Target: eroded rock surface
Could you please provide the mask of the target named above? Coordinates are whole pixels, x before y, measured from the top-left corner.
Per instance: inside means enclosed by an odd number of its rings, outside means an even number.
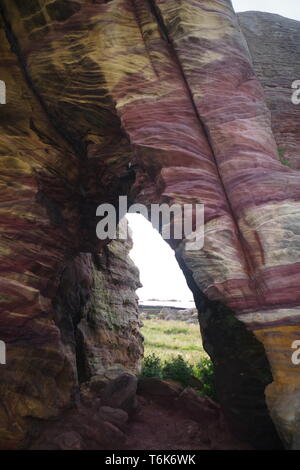
[[[108,2],[49,0],[1,0],[1,78],[7,82],[7,104],[1,107],[1,127],[0,150],[3,164],[3,239],[1,243],[2,295],[1,339],[8,344],[8,365],[1,368],[1,446],[9,449],[27,446],[33,431],[34,418],[45,420],[61,414],[78,399],[79,382],[98,375],[105,384],[104,370],[128,365],[131,370],[138,366],[141,347],[134,297],[131,291],[128,306],[124,306],[126,282],[122,282],[116,265],[124,263],[112,249],[112,272],[104,267],[106,257],[104,244],[96,238],[96,207],[103,202],[118,205],[118,195],[127,195],[135,202],[205,203],[205,243],[202,250],[188,251],[185,241],[170,241],[196,299],[205,343],[213,356],[218,336],[207,329],[207,318],[217,327],[223,310],[248,333],[246,344],[236,340],[232,366],[233,399],[222,402],[234,428],[237,420],[251,415],[253,421],[275,437],[268,447],[279,445],[263,398],[266,385],[268,408],[286,446],[297,447],[299,442],[299,368],[291,362],[291,343],[299,338],[300,268],[300,174],[280,162],[263,89],[255,74],[247,45],[229,0],[215,0],[194,2],[190,0],[115,0]],[[137,164],[136,178],[124,178],[128,162]],[[132,277],[132,267],[123,267],[132,292],[138,283]],[[249,354],[257,360],[249,365],[247,349],[254,341],[257,354]],[[78,447],[78,435],[67,432],[64,439]],[[284,130],[276,131],[280,117],[276,111],[272,122],[277,138]],[[240,378],[240,372],[251,379],[253,394],[245,398],[250,383]],[[218,378],[223,375],[216,355],[214,359]],[[251,36],[252,26],[245,19],[246,36]],[[293,137],[289,152],[296,152],[297,139]],[[249,440],[256,446],[258,437],[250,433]],[[219,354],[225,353],[229,344],[225,341]],[[226,314],[220,330],[228,323]]]
[[[56,321],[62,335],[62,340],[70,354],[70,360],[76,358],[75,365],[79,382],[83,382],[95,377],[105,380],[113,379],[123,371],[139,372],[141,359],[143,355],[143,339],[140,332],[141,323],[139,319],[138,300],[135,290],[140,286],[138,270],[129,256],[129,252],[132,246],[131,237],[127,240],[113,240],[102,252],[93,254],[81,253],[66,265],[61,277],[57,295],[55,299]]]
[[[138,272],[128,255],[132,243],[117,240],[100,252],[95,245],[93,254],[81,252],[82,238],[79,234],[85,209],[81,209],[83,202],[79,156],[54,127],[26,79],[16,55],[11,49],[1,21],[1,78],[7,83],[7,105],[1,106],[1,151],[2,216],[1,251],[1,340],[7,344],[7,365],[1,368],[0,439],[1,447],[8,448],[27,445],[32,426],[27,418],[47,419],[59,415],[64,408],[74,404],[78,395],[78,383],[97,374],[110,379],[124,370],[138,371],[142,353],[142,340],[139,330],[137,298],[135,291],[139,285]]]
[[[300,33],[299,22],[291,19],[269,13],[255,12],[245,12],[238,15],[239,21],[250,50],[256,74],[264,88],[267,104],[271,112],[273,132],[279,149],[279,155],[283,161],[289,163],[291,168],[300,169],[300,130],[299,105],[293,104],[291,98],[294,91],[291,86],[294,81],[299,80],[300,72],[299,52],[300,48]]]

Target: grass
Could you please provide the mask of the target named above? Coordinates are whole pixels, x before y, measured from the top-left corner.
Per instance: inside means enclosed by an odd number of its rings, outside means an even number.
[[[171,321],[155,319],[143,320],[144,325],[142,329],[142,333],[145,339],[144,343],[145,349],[144,353],[145,357],[154,353],[163,360],[170,359],[176,356],[181,355],[189,364],[193,365],[199,362],[202,358],[207,357],[202,345],[199,326],[198,324],[188,324],[182,321]]]

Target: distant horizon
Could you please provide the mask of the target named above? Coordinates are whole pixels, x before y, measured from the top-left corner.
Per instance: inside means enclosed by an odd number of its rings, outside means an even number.
[[[161,307],[181,309],[194,309],[196,308],[195,304],[193,300],[162,300],[159,299],[155,300],[140,300],[139,302],[139,306],[142,307]]]
[[[158,301],[163,300],[159,298],[146,298],[148,299],[143,299],[143,301]],[[178,301],[178,299],[162,299],[167,302],[174,302]],[[189,302],[193,302],[193,300],[188,300]]]

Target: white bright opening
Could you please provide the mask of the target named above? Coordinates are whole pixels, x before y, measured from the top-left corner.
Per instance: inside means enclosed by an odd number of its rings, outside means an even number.
[[[291,19],[300,20],[300,0],[232,0],[233,6],[236,12],[251,11],[256,11],[267,12],[280,15]]]
[[[140,271],[140,279],[143,287],[137,290],[137,294],[142,304],[148,304],[155,303],[178,306],[184,308],[194,308],[194,302],[192,293],[188,287],[184,276],[178,265],[173,251],[160,235],[153,227],[151,223],[139,214],[127,214],[126,217],[132,230],[133,248],[130,253],[130,256]]]

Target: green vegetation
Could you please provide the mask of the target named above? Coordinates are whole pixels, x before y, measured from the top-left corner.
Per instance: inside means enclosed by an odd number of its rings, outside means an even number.
[[[288,162],[288,161],[284,159],[284,157],[286,150],[284,148],[280,147],[277,148],[280,162],[285,166],[291,167],[290,166],[290,162]]]
[[[173,328],[165,330],[165,334],[170,334],[174,335],[181,334],[188,334],[189,331],[188,328],[183,328],[173,327]]]
[[[182,355],[178,355],[178,356],[164,362],[164,365],[162,371],[163,377],[174,380],[179,382],[185,386],[189,386],[191,382],[191,379],[194,375],[193,367],[183,359]]]
[[[204,358],[196,364],[195,369],[195,376],[202,382],[203,386],[201,390],[201,395],[208,396],[217,401],[215,390],[214,375],[214,371],[213,364],[211,360],[207,358]]]
[[[186,387],[191,386],[195,383],[195,378],[200,380],[196,382],[202,387],[195,387],[200,395],[204,396],[208,396],[216,400],[216,397],[214,383],[214,373],[212,361],[208,358],[204,358],[194,366],[185,361],[181,355],[163,361],[156,355],[153,353],[144,358],[141,375],[147,377],[155,377],[177,381]]]
[[[214,381],[214,377],[213,364],[203,349],[200,335],[199,326],[195,324],[190,324],[180,321],[170,321],[155,319],[143,320],[144,326],[142,330],[145,340],[145,354],[141,375],[149,377],[157,377],[165,379],[171,379],[179,382],[184,386],[193,386],[196,377],[202,384],[200,389],[197,390],[199,394],[208,396],[216,400]]]
[[[162,362],[160,358],[153,353],[148,356],[145,356],[143,362],[141,375],[147,377],[157,377],[162,378]]]
[[[176,355],[180,354],[186,361],[192,365],[196,364],[202,357],[208,357],[202,346],[200,332],[198,324],[189,324],[182,321],[170,321],[155,319],[143,320],[144,325],[141,331],[145,339],[144,345],[145,347],[145,357],[153,353],[157,356],[164,360],[168,359]]]

